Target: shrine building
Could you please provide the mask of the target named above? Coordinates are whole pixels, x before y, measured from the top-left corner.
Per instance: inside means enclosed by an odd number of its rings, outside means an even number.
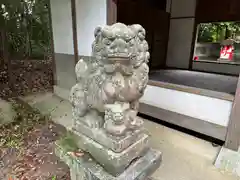
[[[149,45],[150,58],[149,65],[150,69],[148,85],[144,95],[141,99],[140,113],[154,119],[160,123],[166,123],[216,140],[222,142],[223,146],[214,165],[219,166],[219,159],[226,157],[230,154],[238,153],[240,142],[240,98],[239,94],[240,86],[239,74],[240,70],[240,47],[239,43],[240,31],[229,31],[229,24],[237,28],[240,20],[240,0],[130,0],[50,0],[51,8],[51,22],[53,38],[54,80],[54,94],[68,100],[70,88],[76,83],[74,67],[79,58],[91,59],[91,45],[94,39],[94,29],[98,26],[110,25],[117,22],[128,24],[140,24],[146,29],[146,39]],[[217,30],[214,37],[207,34],[206,28]],[[225,46],[223,42],[228,39],[232,40],[232,44]],[[240,176],[239,164],[232,165]],[[240,155],[235,155],[236,161],[240,161]],[[226,31],[222,29],[226,26]]]

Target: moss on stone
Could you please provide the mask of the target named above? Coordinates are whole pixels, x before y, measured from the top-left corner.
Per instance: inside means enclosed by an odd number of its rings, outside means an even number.
[[[72,132],[68,131],[61,139],[56,142],[57,145],[59,146],[64,150],[62,151],[69,152],[73,152],[78,150],[79,149],[76,142],[74,134]]]

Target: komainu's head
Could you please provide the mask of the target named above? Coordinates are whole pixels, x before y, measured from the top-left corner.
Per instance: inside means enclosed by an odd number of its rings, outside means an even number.
[[[145,35],[146,33],[144,28],[140,25],[135,25],[127,26],[121,23],[117,23],[110,26],[99,27],[95,29],[94,36],[95,34],[95,40],[92,47],[93,49],[93,56],[103,60],[113,59],[117,59],[119,61],[124,61],[127,59],[131,65],[135,68],[139,67],[143,63],[147,63],[150,56],[148,50],[148,44],[145,39]]]

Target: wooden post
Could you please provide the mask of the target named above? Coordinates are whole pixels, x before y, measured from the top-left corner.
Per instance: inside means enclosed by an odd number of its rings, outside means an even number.
[[[78,55],[79,57],[78,50],[78,46],[77,31],[77,22],[76,7],[76,0],[71,0],[72,19],[72,23],[73,39],[74,52],[75,60],[75,64],[77,63],[79,58]]]
[[[228,125],[226,138],[225,145],[226,148],[236,151],[238,151],[240,143],[240,77],[239,75],[237,87],[234,100],[233,103]]]
[[[193,59],[195,51],[195,47],[197,42],[198,36],[198,29],[199,31],[198,26],[197,19],[196,15],[197,17],[196,13],[199,0],[196,0],[194,20],[194,25],[192,35],[191,51],[189,62],[188,69],[191,70],[192,70],[193,63]]]
[[[2,67],[3,68],[5,57],[5,53],[4,40],[3,33],[3,29],[1,29],[0,32],[0,71]]]
[[[109,25],[113,24],[117,22],[117,0],[107,0],[107,25]]]
[[[53,78],[52,76],[53,80],[53,86],[57,84],[56,71],[55,53],[54,44],[54,39],[53,30],[52,19],[51,4],[50,0],[48,2],[49,21],[49,24],[51,36],[51,52],[52,68],[52,72],[53,70],[52,74]]]
[[[1,29],[1,39],[2,43],[1,41],[3,56],[3,63],[8,63],[8,58],[9,60],[8,54],[7,41],[6,34],[6,30],[5,29]]]

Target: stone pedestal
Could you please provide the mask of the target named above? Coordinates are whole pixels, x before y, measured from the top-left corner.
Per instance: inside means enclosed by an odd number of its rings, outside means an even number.
[[[240,148],[238,151],[234,151],[226,148],[224,147],[222,147],[216,159],[215,164],[214,162],[215,167],[224,172],[232,173],[240,178]]]
[[[136,159],[121,173],[117,176],[114,176],[104,169],[99,163],[94,160],[90,154],[87,153],[83,155],[85,156],[79,157],[73,156],[68,154],[63,147],[57,144],[56,150],[56,154],[70,167],[71,176],[71,180],[147,180],[152,173],[160,166],[161,158],[161,153],[152,149],[151,149],[140,158]]]
[[[128,134],[129,135],[118,139],[114,139],[113,137],[109,137],[100,129],[95,129],[91,131],[90,129],[83,125],[79,125],[72,129],[73,135],[73,140],[76,144],[79,149],[85,153],[82,157],[78,157],[70,154],[61,144],[62,143],[57,143],[56,153],[65,163],[69,165],[71,172],[72,180],[96,180],[136,180],[145,180],[153,172],[159,167],[162,159],[161,153],[157,151],[150,148],[148,142],[149,136],[142,131],[136,130],[138,131]],[[84,134],[84,132],[89,132],[90,137]],[[85,178],[80,179],[84,174]],[[102,144],[98,143],[102,141]]]
[[[95,33],[95,40],[93,44],[93,58],[89,61],[80,60],[76,66],[76,73],[78,82],[72,89],[70,95],[70,101],[73,107],[73,126],[71,131],[72,135],[68,140],[72,147],[70,150],[64,146],[61,140],[57,142],[56,153],[70,168],[72,180],[146,180],[160,166],[161,160],[161,153],[149,147],[149,136],[143,127],[143,120],[137,116],[138,111],[139,101],[147,85],[148,79],[148,69],[147,62],[149,58],[148,45],[145,39],[145,30],[139,25],[128,26],[118,23],[111,26],[107,26],[102,28],[96,28]],[[81,151],[80,155],[75,153]]]

